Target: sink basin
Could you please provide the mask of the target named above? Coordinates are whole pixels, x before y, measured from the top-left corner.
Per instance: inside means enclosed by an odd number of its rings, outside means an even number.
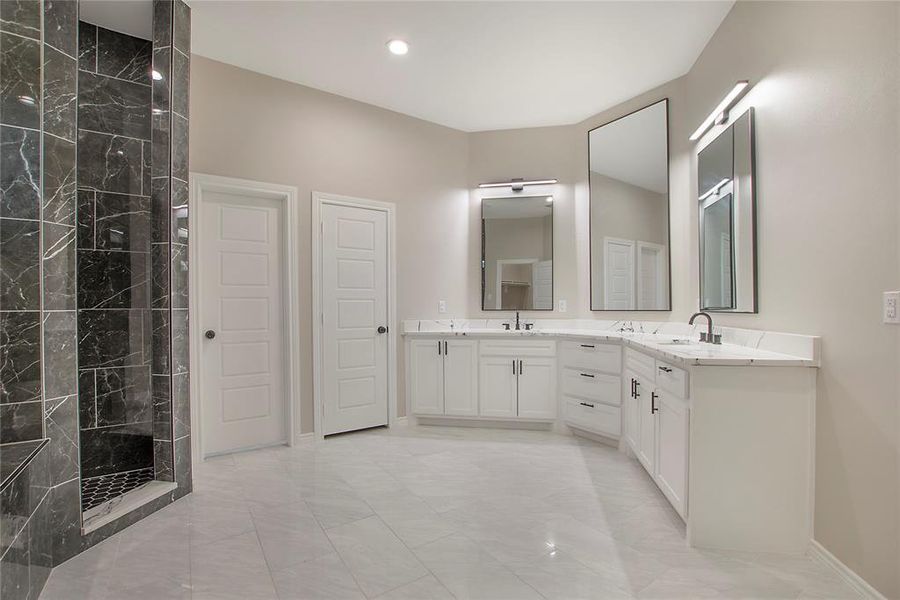
[[[700,345],[700,342],[691,340],[675,339],[668,340],[655,342],[660,345],[671,346],[696,346]]]

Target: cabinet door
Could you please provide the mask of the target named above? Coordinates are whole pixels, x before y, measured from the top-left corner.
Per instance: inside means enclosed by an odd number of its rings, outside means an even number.
[[[522,358],[519,363],[520,369],[518,377],[518,416],[522,418],[555,418],[557,411],[556,370],[556,360],[551,358],[536,358]]]
[[[637,380],[638,376],[632,371],[626,371],[623,376],[623,414],[625,437],[626,443],[630,446],[631,450],[637,454],[639,450],[640,428],[639,402],[632,394],[634,389],[633,382]]]
[[[444,373],[442,341],[434,339],[428,340],[414,339],[410,341],[409,374],[412,413],[425,415],[434,414],[441,415],[444,411],[444,392],[443,387]]]
[[[460,340],[453,339],[445,341],[444,368],[444,414],[449,415],[476,416],[478,412],[478,353],[477,342],[473,340]]]
[[[660,488],[682,517],[686,518],[687,501],[689,418],[689,409],[686,401],[664,391],[659,391],[656,403],[658,408],[657,417],[657,459],[655,477]]]
[[[642,377],[635,377],[637,384],[637,408],[638,414],[637,421],[638,425],[637,438],[637,457],[651,476],[655,473],[656,441],[656,415],[652,410],[654,387],[652,382]]]
[[[514,365],[517,365],[517,360],[511,357],[497,356],[490,356],[479,359],[479,415],[487,417],[516,417],[516,376],[514,372]]]

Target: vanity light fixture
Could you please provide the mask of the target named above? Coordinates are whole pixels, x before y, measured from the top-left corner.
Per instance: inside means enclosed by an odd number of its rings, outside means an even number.
[[[699,197],[698,201],[702,201],[714,194],[718,195],[720,189],[731,180],[728,178],[723,178],[722,180],[711,188],[705,193]]]
[[[409,50],[409,45],[406,41],[398,39],[393,39],[387,42],[387,47],[390,52],[395,55],[401,56],[407,54]]]
[[[513,179],[507,182],[492,182],[479,184],[478,188],[494,188],[509,187],[514,191],[522,191],[525,186],[554,184],[559,181],[556,179],[543,179],[535,180]]]
[[[749,87],[749,83],[747,80],[737,81],[735,86],[706,118],[694,133],[689,138],[690,141],[695,141],[701,137],[713,124],[721,124],[727,122],[728,118],[728,112],[734,105],[746,92]]]
[[[35,106],[36,104],[34,97],[26,95],[20,95],[16,98],[20,103],[29,106]]]

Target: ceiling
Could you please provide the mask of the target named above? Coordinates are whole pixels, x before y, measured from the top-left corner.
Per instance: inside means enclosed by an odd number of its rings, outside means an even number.
[[[590,167],[591,171],[661,194],[666,193],[668,188],[668,154],[666,132],[667,111],[665,102],[659,102],[651,106],[593,130],[589,133],[590,157]]]
[[[103,0],[79,0],[79,19],[102,27],[144,39],[151,39],[152,31],[152,0],[131,0],[125,1]]]
[[[295,2],[260,0],[192,0],[192,52],[219,61],[348,97],[465,131],[476,131],[576,123],[687,72],[732,5],[734,1],[606,2]],[[389,54],[384,44],[394,37],[410,42],[410,54],[400,57]]]

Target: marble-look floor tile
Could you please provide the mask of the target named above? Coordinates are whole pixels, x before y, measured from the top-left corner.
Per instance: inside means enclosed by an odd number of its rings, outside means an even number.
[[[370,598],[416,580],[426,575],[428,571],[411,552],[376,515],[367,518],[327,530],[327,534],[336,549],[350,569],[363,592]]]
[[[319,558],[300,563],[288,568],[273,571],[272,575],[278,597],[282,600],[314,599],[319,600],[364,600],[365,596],[357,585],[352,575],[343,562],[338,554],[333,552]]]
[[[328,440],[217,457],[194,465],[194,492],[54,570],[43,599],[136,600],[170,598],[217,599],[411,599],[484,598],[488,600],[630,598],[823,598],[844,600],[857,597],[829,568],[808,558],[702,550],[686,546],[683,525],[639,465],[612,448],[551,433],[431,427],[403,427],[390,430],[368,431]],[[363,517],[325,529],[321,524],[355,517]],[[440,478],[444,477],[459,489],[455,493]]]

